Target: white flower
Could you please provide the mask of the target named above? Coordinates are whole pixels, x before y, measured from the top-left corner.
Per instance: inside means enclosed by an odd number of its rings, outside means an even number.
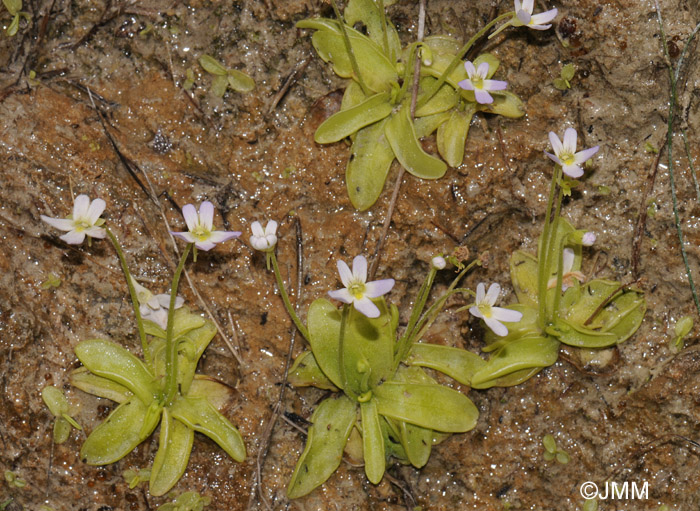
[[[99,218],[104,211],[106,204],[104,200],[98,198],[91,202],[88,196],[83,194],[75,198],[72,215],[65,219],[48,217],[49,216],[41,215],[43,221],[56,228],[63,231],[70,231],[59,237],[68,244],[81,244],[84,240],[86,236],[102,239],[106,236],[105,228],[100,227],[105,221]]]
[[[250,238],[250,245],[256,250],[267,252],[273,249],[277,242],[276,232],[278,225],[276,221],[270,220],[267,224],[264,231],[260,222],[256,221],[251,224],[252,235]]]
[[[489,104],[493,102],[493,98],[487,91],[493,91],[504,90],[507,86],[507,82],[503,81],[492,80],[486,79],[489,71],[489,64],[486,62],[481,62],[477,69],[472,62],[466,61],[464,64],[468,78],[457,83],[462,89],[467,90],[474,91],[476,101],[480,104]]]
[[[446,260],[441,256],[436,256],[431,259],[431,264],[435,269],[440,270],[444,269],[446,266]]]
[[[551,27],[549,23],[557,16],[558,12],[557,8],[538,14],[532,14],[534,6],[534,0],[523,0],[522,3],[518,0],[514,0],[514,5],[515,15],[509,23],[514,27],[525,26],[532,29],[539,30],[545,30]]]
[[[182,212],[189,232],[172,232],[170,233],[190,243],[194,243],[196,248],[202,250],[207,251],[213,248],[217,244],[232,238],[240,236],[241,232],[233,231],[212,231],[213,225],[214,207],[211,202],[207,201],[202,203],[198,213],[193,204],[184,205]]]
[[[522,313],[517,311],[493,306],[496,302],[500,293],[500,285],[496,283],[491,284],[487,292],[485,292],[485,283],[479,283],[477,287],[475,305],[469,308],[469,312],[476,317],[483,319],[486,324],[496,335],[503,336],[508,335],[508,328],[501,322],[519,322],[522,318]]]
[[[563,252],[562,263],[562,291],[564,291],[575,284],[575,281],[583,282],[585,279],[585,275],[579,271],[572,271],[575,257],[574,251],[570,248],[565,248]],[[552,276],[548,282],[548,289],[554,288],[556,286],[557,278]]]
[[[514,0],[514,15],[509,21],[502,25],[489,36],[490,39],[509,26],[517,27],[524,26],[537,30],[548,30],[551,26],[550,22],[557,16],[558,12],[557,8],[537,14],[532,14],[534,7],[534,0]]]
[[[589,231],[583,235],[582,240],[582,245],[585,246],[592,246],[595,242],[597,238],[597,236],[595,232]]]
[[[381,296],[389,292],[393,287],[395,283],[394,279],[387,279],[370,282],[366,282],[367,274],[367,259],[363,256],[356,256],[353,261],[352,272],[344,261],[338,261],[337,265],[341,280],[345,288],[333,291],[329,291],[329,295],[333,298],[347,304],[352,303],[357,310],[369,318],[375,318],[380,315],[380,311],[371,299]]]
[[[567,128],[564,134],[563,142],[561,142],[557,135],[553,132],[549,132],[549,138],[555,155],[545,152],[548,157],[561,166],[564,173],[573,178],[577,178],[583,175],[583,170],[580,166],[595,155],[599,151],[599,146],[594,147],[576,152],[577,136],[576,130],[572,128]]]
[[[131,278],[132,282],[136,291],[137,297],[139,304],[139,311],[143,320],[150,320],[164,330],[167,328],[168,311],[170,304],[170,294],[162,294],[154,295],[148,289],[140,285],[135,279]],[[181,308],[184,303],[184,298],[177,296],[175,302],[175,309]]]

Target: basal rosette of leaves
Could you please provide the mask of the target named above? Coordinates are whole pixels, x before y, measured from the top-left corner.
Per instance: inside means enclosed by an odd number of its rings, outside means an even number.
[[[149,437],[160,423],[159,446],[151,468],[149,492],[155,496],[165,495],[177,482],[187,467],[196,431],[210,437],[235,460],[239,462],[245,458],[246,450],[240,433],[220,411],[230,399],[232,389],[212,378],[196,373],[197,363],[216,332],[214,324],[183,307],[174,312],[173,338],[178,347],[178,371],[177,382],[179,390],[171,403],[164,402],[166,332],[153,322],[147,320],[143,322],[148,337],[149,365],[116,343],[103,339],[81,341],[74,350],[84,367],[74,370],[71,376],[72,385],[90,394],[112,400],[120,404],[110,414],[107,419],[92,431],[81,448],[80,458],[91,465],[106,465],[118,461]]]
[[[469,431],[476,425],[478,410],[469,398],[457,391],[438,384],[419,365],[445,370],[445,365],[463,362],[457,370],[466,381],[472,371],[484,363],[477,355],[459,349],[423,344],[413,345],[413,350],[421,355],[408,366],[401,346],[410,346],[397,337],[398,311],[395,306],[388,306],[383,298],[373,299],[380,311],[380,317],[371,319],[349,306],[342,343],[341,336],[342,311],[323,297],[313,302],[307,315],[310,350],[297,357],[290,373],[290,382],[296,386],[313,386],[338,392],[320,403],[312,415],[305,448],[298,462],[287,491],[290,498],[297,498],[307,494],[327,480],[339,466],[344,452],[364,462],[366,476],[374,484],[381,482],[389,456],[419,468],[428,461],[433,444],[445,438],[446,434]]]
[[[517,251],[512,254],[510,261],[511,280],[519,303],[505,307],[523,313],[522,321],[510,325],[507,336],[499,337],[489,331],[485,335],[486,345],[482,351],[489,353],[488,361],[467,379],[455,374],[449,375],[461,382],[470,384],[474,389],[484,389],[496,386],[512,386],[523,382],[557,361],[559,349],[561,343],[577,348],[592,349],[607,348],[625,341],[639,328],[646,310],[646,302],[641,291],[623,286],[618,282],[605,279],[593,279],[583,283],[571,278],[570,286],[563,292],[554,285],[546,290],[546,317],[540,317],[538,291],[538,259],[525,251]],[[580,244],[570,242],[570,237],[576,230],[567,220],[560,217],[556,223],[553,244],[559,254],[565,249],[574,251],[574,261],[570,272],[581,271],[582,249]],[[556,279],[560,261],[556,258],[544,271],[546,280]],[[554,310],[556,293],[560,293],[558,307]],[[542,242],[540,241],[539,256],[542,257]]]
[[[462,164],[466,140],[473,115],[481,111],[517,118],[524,114],[522,102],[516,95],[506,91],[493,92],[494,102],[490,104],[477,104],[473,91],[462,90],[457,84],[468,77],[462,65],[452,65],[461,60],[460,52],[464,49],[457,40],[448,36],[429,36],[421,43],[415,43],[402,50],[396,29],[385,17],[382,9],[372,0],[350,0],[344,13],[345,25],[336,20],[320,18],[301,20],[296,27],[315,30],[311,40],[319,56],[331,65],[338,76],[350,79],[342,100],[340,111],[325,120],[314,133],[316,142],[324,144],[334,143],[349,137],[352,142],[346,173],[346,184],[350,200],[355,208],[365,211],[375,203],[383,188],[392,163],[396,158],[410,174],[423,179],[438,179],[444,175],[448,165],[455,167]],[[414,120],[410,113],[410,89],[418,50],[421,57],[419,91]],[[443,160],[424,151],[420,143],[421,138],[436,132],[438,151]],[[483,54],[475,59],[474,64],[489,62],[489,72],[486,78],[492,78],[500,63],[492,54]],[[352,27],[360,22],[367,28],[367,36]],[[348,42],[353,54],[348,53]],[[448,73],[451,64],[454,69]]]

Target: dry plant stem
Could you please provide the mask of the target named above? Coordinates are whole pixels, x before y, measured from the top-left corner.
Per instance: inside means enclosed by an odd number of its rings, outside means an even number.
[[[647,216],[647,203],[648,197],[653,189],[661,157],[667,142],[665,141],[659,150],[649,172],[647,181],[640,204],[640,212],[638,218],[632,245],[632,275],[635,279],[639,278],[639,266],[641,255],[641,245],[646,224]]]
[[[289,348],[286,359],[282,383],[279,395],[263,433],[261,442],[256,461],[256,471],[250,501],[249,499],[248,510],[252,509],[253,502],[253,498],[256,492],[263,503],[268,510],[272,509],[270,505],[263,494],[262,478],[262,474],[272,435],[276,424],[280,417],[281,412],[288,380],[288,375],[292,360],[296,337],[297,329],[293,329],[291,335]],[[303,277],[303,241],[300,221],[297,216],[295,220],[297,258],[297,268],[296,309],[301,299],[301,285]]]
[[[685,266],[687,278],[698,314],[700,314],[700,300],[697,294],[685,247],[684,237],[682,230],[678,208],[674,171],[673,166],[673,131],[675,111],[675,106],[677,99],[677,90],[676,86],[684,56],[689,44],[697,32],[700,27],[700,23],[696,26],[688,41],[680,58],[675,73],[672,64],[668,48],[666,37],[663,26],[663,21],[658,0],[656,0],[655,4],[665,58],[668,60],[670,85],[669,110],[667,136],[667,149],[669,177],[675,223],[680,245],[681,255]]]
[[[636,284],[638,280],[625,284],[621,284],[598,306],[587,320],[582,324],[587,327],[603,309],[606,306],[616,297],[618,293],[629,287]]]
[[[689,146],[687,137],[686,130],[681,131],[683,139],[686,155],[688,159],[695,190],[698,204],[700,204],[700,186],[697,179],[697,176]]]
[[[396,180],[385,219],[382,227],[382,231],[379,240],[375,249],[369,271],[369,280],[373,280],[377,269],[380,258],[380,253],[389,231],[391,221],[404,175],[405,169],[401,166]],[[411,119],[415,118],[415,113],[417,102],[418,89],[419,85],[421,60],[420,55],[416,55],[414,68],[410,112]],[[423,40],[425,29],[425,0],[420,0],[419,9],[419,20],[417,38],[418,43]]]

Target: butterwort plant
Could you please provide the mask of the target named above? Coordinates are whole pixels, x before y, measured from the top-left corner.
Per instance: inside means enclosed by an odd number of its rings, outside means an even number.
[[[110,339],[92,339],[79,342],[75,348],[75,354],[84,366],[71,373],[71,384],[88,393],[115,401],[118,405],[105,420],[90,432],[80,451],[80,458],[91,465],[107,465],[120,460],[151,435],[160,423],[159,446],[150,470],[140,471],[139,481],[149,480],[150,493],[155,496],[165,495],[185,473],[196,432],[203,433],[214,441],[236,461],[243,461],[246,455],[245,445],[239,432],[221,412],[232,396],[229,387],[211,377],[196,373],[197,363],[217,331],[214,324],[189,309],[177,292],[180,276],[191,251],[213,249],[216,244],[240,235],[240,232],[215,231],[213,227],[214,208],[210,202],[203,202],[198,211],[193,204],[182,208],[187,231],[172,233],[187,242],[173,277],[169,293],[154,294],[134,279],[130,272],[122,249],[116,237],[101,217],[107,204],[101,199],[90,200],[85,194],[76,198],[71,216],[64,219],[41,216],[46,223],[67,233],[60,238],[68,244],[79,244],[88,239],[109,237],[118,255],[130,294],[137,328],[141,342],[142,359]],[[71,426],[78,426],[67,414],[67,405],[48,387],[43,393],[44,400],[57,418],[54,438],[63,442]]]
[[[468,379],[457,379],[478,389],[519,384],[538,373],[542,369],[555,363],[562,343],[576,348],[593,349],[611,347],[628,339],[639,328],[646,309],[645,297],[639,290],[608,279],[588,279],[582,270],[583,250],[596,242],[595,232],[576,229],[561,214],[563,195],[569,195],[584,173],[584,163],[599,152],[598,146],[577,151],[577,132],[572,128],[566,128],[562,141],[554,132],[548,133],[553,152],[545,152],[554,165],[543,230],[539,240],[537,257],[523,250],[514,251],[510,259],[510,277],[518,301],[501,309],[493,307],[497,293],[493,285],[485,295],[484,288],[477,288],[476,303],[468,309],[474,315],[482,319],[486,328],[484,351],[489,359]],[[502,324],[517,315],[521,319],[516,323]],[[524,1],[523,6],[532,6]]]
[[[373,205],[381,193],[393,161],[397,160],[412,175],[421,179],[439,179],[446,173],[448,166],[456,167],[462,164],[470,124],[477,111],[517,118],[524,115],[523,102],[509,90],[505,81],[493,79],[501,62],[491,53],[484,53],[465,63],[464,58],[477,41],[500,23],[499,31],[511,26],[525,26],[539,31],[550,27],[549,23],[557,14],[557,9],[533,15],[533,1],[515,2],[514,10],[503,14],[484,26],[464,44],[447,35],[431,35],[402,49],[396,29],[386,15],[385,7],[395,2],[387,0],[349,0],[342,15],[336,8],[336,19],[315,18],[299,21],[296,27],[315,30],[311,41],[319,57],[331,64],[336,75],[348,80],[339,111],[324,121],[316,130],[315,141],[321,144],[330,144],[349,138],[351,143],[345,178],[350,202],[361,211]],[[419,140],[436,132],[438,156],[425,152]],[[418,60],[418,90],[412,90]],[[367,32],[354,29],[358,24],[363,25]],[[416,98],[415,110],[411,105],[414,94]]]
[[[447,266],[446,258],[438,255],[432,259],[427,275],[418,292],[406,327],[399,329],[399,309],[386,301],[395,283],[390,277],[368,282],[366,258],[362,255],[355,256],[350,267],[346,261],[337,260],[339,288],[329,290],[327,297],[318,297],[309,307],[305,324],[292,307],[280,273],[274,247],[263,243],[260,228],[254,226],[250,245],[263,251],[275,276],[280,294],[291,318],[307,342],[307,349],[296,358],[289,374],[289,382],[298,387],[313,386],[333,392],[313,412],[304,450],[299,459],[287,489],[290,499],[306,495],[325,482],[339,466],[344,452],[363,463],[366,477],[374,485],[382,481],[388,457],[420,468],[427,462],[433,445],[450,434],[469,431],[475,426],[479,411],[466,395],[436,382],[423,368],[432,368],[466,382],[485,362],[478,355],[456,348],[419,342],[450,296],[459,293],[476,296],[475,292],[456,287],[461,278],[477,264],[478,260],[464,266],[446,292],[430,306],[426,306],[436,274]],[[508,310],[506,321],[513,320],[519,313]]]

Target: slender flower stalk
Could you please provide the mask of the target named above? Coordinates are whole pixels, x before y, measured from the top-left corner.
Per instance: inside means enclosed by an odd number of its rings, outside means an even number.
[[[170,300],[166,330],[166,336],[165,385],[164,389],[165,399],[165,405],[168,406],[172,404],[178,391],[177,379],[178,373],[178,345],[173,338],[174,316],[174,312],[176,308],[177,292],[180,277],[184,268],[185,262],[194,243],[188,243],[183,252],[174,274],[171,286]]]
[[[127,284],[135,316],[137,323],[137,327],[144,357],[147,364],[151,364],[150,353],[143,323],[140,311],[138,297],[136,289],[133,285],[134,281],[131,275],[123,252],[117,238],[107,226],[104,230],[106,234],[110,239],[114,248],[117,253]]]
[[[292,320],[299,331],[307,341],[310,339],[308,330],[296,313],[294,308],[291,303],[285,287],[274,251],[267,252],[268,261],[272,262],[272,267],[276,280],[278,289],[286,309]]]

